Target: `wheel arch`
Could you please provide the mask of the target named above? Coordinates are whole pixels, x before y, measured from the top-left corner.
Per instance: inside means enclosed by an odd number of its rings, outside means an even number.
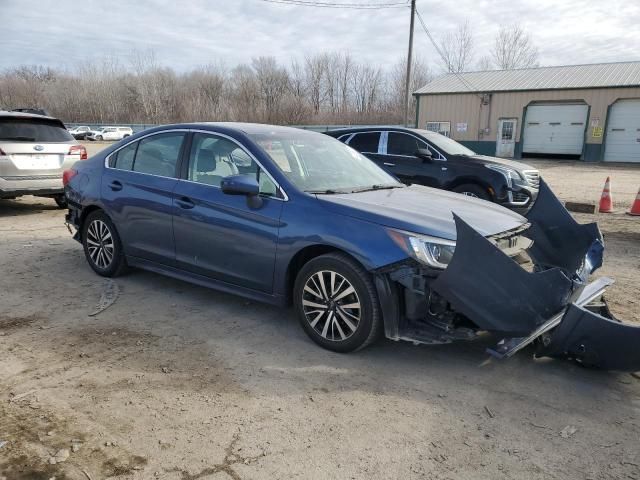
[[[362,266],[365,270],[369,269],[357,258],[343,249],[332,245],[322,244],[314,244],[303,247],[292,257],[287,266],[286,275],[286,304],[292,305],[293,290],[297,276],[303,266],[311,260],[327,253],[340,253],[347,256],[355,262]]]
[[[78,230],[81,232],[85,221],[88,216],[92,213],[96,211],[102,211],[106,215],[108,216],[104,210],[104,209],[97,205],[89,205],[85,207],[82,210],[79,220]]]
[[[469,184],[476,185],[480,187],[489,194],[492,201],[496,201],[496,191],[494,187],[488,182],[476,177],[463,176],[457,178],[447,185],[446,189],[450,191],[457,187],[465,184]]]

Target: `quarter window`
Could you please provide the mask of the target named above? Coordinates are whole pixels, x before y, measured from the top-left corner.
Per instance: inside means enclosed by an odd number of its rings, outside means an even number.
[[[233,141],[213,135],[196,133],[193,138],[189,162],[188,180],[208,185],[219,187],[223,178],[232,175],[242,174],[255,176],[260,186],[260,193],[269,196],[277,196],[277,187],[252,158]]]
[[[133,142],[120,150],[111,158],[110,167],[125,170],[132,170],[136,151],[139,142]]]
[[[174,177],[181,148],[185,133],[171,133],[154,135],[140,140],[133,164],[133,171],[160,176],[169,177]]]
[[[378,153],[378,148],[380,136],[380,132],[365,132],[356,134],[349,142],[349,146],[362,153]]]
[[[394,132],[389,132],[387,146],[387,154],[391,155],[414,156],[419,148],[425,148],[426,145],[413,136],[404,133]]]

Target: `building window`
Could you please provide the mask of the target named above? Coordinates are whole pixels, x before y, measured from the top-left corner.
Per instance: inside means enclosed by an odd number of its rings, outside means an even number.
[[[426,126],[426,130],[434,132],[439,133],[447,137],[450,137],[450,122],[427,122]]]

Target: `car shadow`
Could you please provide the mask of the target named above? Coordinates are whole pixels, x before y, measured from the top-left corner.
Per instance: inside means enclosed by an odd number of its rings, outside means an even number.
[[[0,218],[5,217],[29,215],[42,213],[43,211],[54,210],[60,210],[53,199],[41,197],[23,197],[19,199],[0,199]]]
[[[533,349],[526,349],[507,360],[498,360],[486,354],[486,348],[497,340],[488,336],[473,342],[438,345],[414,345],[382,338],[373,345],[361,351],[344,355],[323,349],[310,340],[299,325],[294,309],[266,305],[152,273],[136,270],[116,280],[123,288],[118,303],[100,315],[100,324],[126,322],[127,327],[169,338],[180,338],[188,345],[199,344],[203,347],[197,368],[205,371],[214,351],[232,369],[239,382],[266,395],[279,395],[284,382],[289,394],[307,394],[314,391],[331,393],[359,390],[391,396],[403,391],[403,396],[417,401],[432,402],[453,396],[470,399],[480,391],[482,397],[493,405],[500,405],[508,399],[535,395],[535,401],[543,408],[556,408],[558,403],[571,402],[572,408],[588,411],[596,398],[605,402],[637,394],[638,384],[627,385],[619,381],[624,374],[584,368],[571,361],[533,358]],[[131,367],[135,369],[135,358],[130,357]]]

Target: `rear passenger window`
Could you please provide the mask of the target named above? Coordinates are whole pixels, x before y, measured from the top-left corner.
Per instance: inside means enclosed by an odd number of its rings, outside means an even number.
[[[138,144],[138,142],[133,142],[133,143],[123,148],[116,153],[116,155],[111,158],[110,165],[113,169],[114,168],[125,170],[132,170],[135,155]]]
[[[185,135],[184,131],[179,133],[170,133],[154,135],[146,138],[139,141],[139,145],[135,157],[132,171],[166,177],[174,177],[176,172],[176,167]]]
[[[403,133],[393,132],[389,132],[388,137],[387,150],[387,154],[392,155],[415,156],[416,151],[420,148],[426,148],[426,145],[421,142],[413,136]]]
[[[349,141],[349,146],[362,153],[377,153],[380,136],[380,132],[366,132],[357,134]]]

